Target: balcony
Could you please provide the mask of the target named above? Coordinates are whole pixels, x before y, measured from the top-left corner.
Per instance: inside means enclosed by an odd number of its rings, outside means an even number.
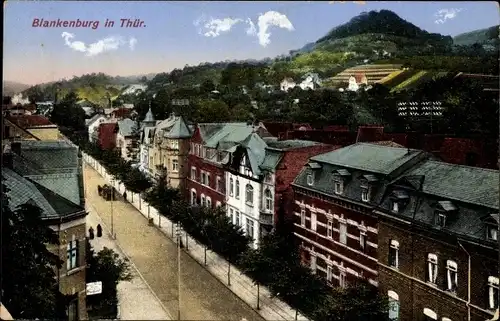
[[[264,211],[260,211],[259,218],[259,223],[265,225],[273,225],[273,213],[266,212]]]

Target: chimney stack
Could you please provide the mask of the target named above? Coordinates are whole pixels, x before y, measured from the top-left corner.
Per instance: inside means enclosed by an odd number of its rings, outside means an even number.
[[[12,142],[11,145],[11,151],[16,154],[19,155],[21,155],[21,142]]]

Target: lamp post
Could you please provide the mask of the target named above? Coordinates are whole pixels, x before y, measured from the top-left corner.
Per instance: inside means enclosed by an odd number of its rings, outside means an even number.
[[[176,231],[177,237],[177,258],[178,264],[177,268],[178,286],[178,320],[181,320],[181,249],[180,245],[181,241],[181,228],[180,223],[177,223]]]

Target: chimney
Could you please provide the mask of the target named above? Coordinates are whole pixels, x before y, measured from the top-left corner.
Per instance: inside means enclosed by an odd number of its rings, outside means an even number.
[[[12,142],[11,145],[11,151],[18,155],[21,155],[21,142]]]

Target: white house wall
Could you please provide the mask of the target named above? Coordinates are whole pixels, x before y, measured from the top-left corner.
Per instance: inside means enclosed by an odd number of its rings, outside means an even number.
[[[232,209],[241,213],[241,217],[240,224],[242,229],[246,235],[247,227],[247,218],[254,221],[253,247],[257,249],[259,242],[260,229],[259,218],[259,212],[262,201],[262,185],[259,183],[242,176],[236,176],[229,172],[225,172],[226,185],[226,203],[228,216],[231,208]],[[253,187],[253,206],[246,205],[246,185],[249,184]],[[238,180],[240,190],[239,199],[236,198],[236,180]],[[230,193],[230,184],[231,178],[233,178],[234,186],[234,192],[232,196]],[[233,214],[233,224],[237,223]]]

